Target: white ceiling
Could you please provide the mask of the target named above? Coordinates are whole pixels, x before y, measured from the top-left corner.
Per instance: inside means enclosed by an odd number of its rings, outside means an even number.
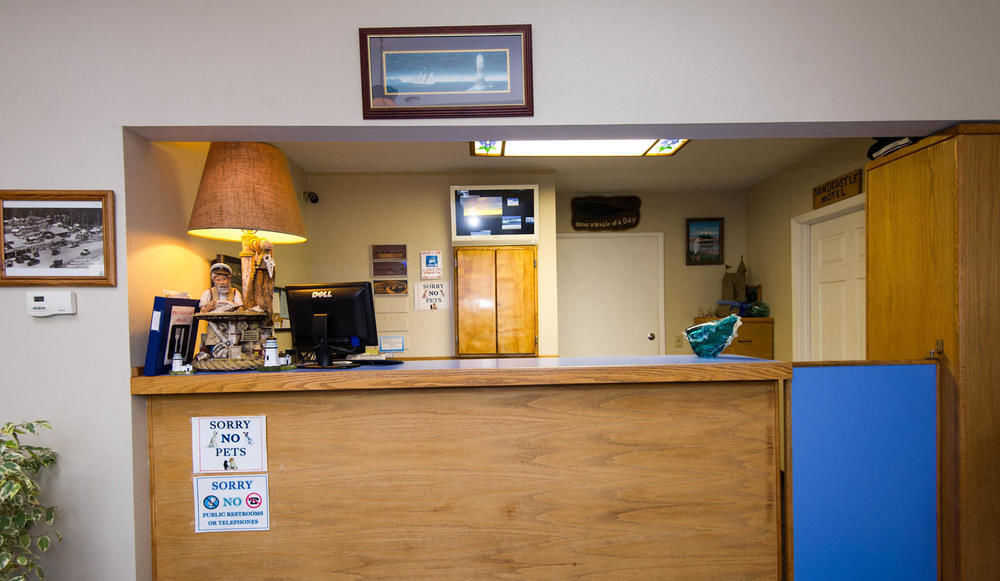
[[[862,154],[873,140],[860,138],[783,138],[779,139],[711,139],[691,141],[673,157],[655,158],[478,158],[470,155],[469,142],[387,142],[344,141],[338,142],[290,141],[271,142],[308,173],[385,173],[550,170],[555,172],[557,189],[571,193],[600,192],[663,192],[729,191],[745,189],[781,171],[833,147],[854,147]]]

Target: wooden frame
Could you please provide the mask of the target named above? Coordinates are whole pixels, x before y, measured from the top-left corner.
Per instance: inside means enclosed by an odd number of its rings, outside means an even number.
[[[108,190],[0,190],[0,220],[4,224],[0,236],[4,251],[4,259],[0,277],[0,286],[113,286],[117,285],[114,204],[114,193]]]
[[[685,243],[686,265],[719,265],[724,264],[724,220],[721,216],[712,218],[690,218],[686,219],[685,236]]]
[[[415,27],[397,28],[364,28],[359,30],[361,63],[363,118],[371,119],[533,116],[531,25],[501,25],[496,26]],[[458,70],[469,79],[441,81],[434,76],[453,75]]]

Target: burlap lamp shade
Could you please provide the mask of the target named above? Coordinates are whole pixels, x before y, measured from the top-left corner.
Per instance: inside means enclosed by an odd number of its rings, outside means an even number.
[[[195,236],[220,240],[241,241],[245,232],[250,231],[274,243],[297,243],[306,241],[306,232],[285,156],[281,150],[269,144],[241,142],[215,142],[210,146],[196,200],[189,220],[188,233]]]

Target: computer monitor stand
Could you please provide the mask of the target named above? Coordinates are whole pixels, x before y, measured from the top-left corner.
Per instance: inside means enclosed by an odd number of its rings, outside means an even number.
[[[312,332],[315,358],[315,362],[311,363],[303,363],[298,367],[316,369],[335,369],[357,367],[358,364],[342,360],[333,360],[329,342],[327,320],[327,314],[314,314],[312,322]]]

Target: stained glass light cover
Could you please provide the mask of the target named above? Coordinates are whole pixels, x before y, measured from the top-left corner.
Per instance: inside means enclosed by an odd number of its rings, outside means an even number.
[[[671,139],[566,140],[550,140],[472,141],[470,149],[473,156],[497,157],[503,156],[667,156],[675,154],[688,140],[675,138]]]

